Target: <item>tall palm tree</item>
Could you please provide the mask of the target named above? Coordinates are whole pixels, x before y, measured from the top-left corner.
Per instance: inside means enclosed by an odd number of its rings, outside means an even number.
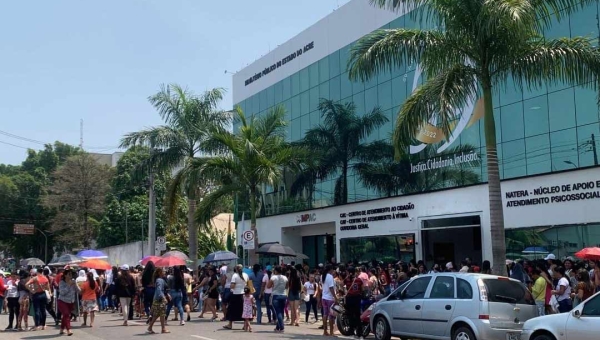
[[[161,85],[160,91],[149,97],[149,101],[157,110],[166,125],[153,127],[140,131],[126,134],[121,141],[121,147],[128,147],[136,145],[144,145],[154,149],[148,163],[158,170],[166,170],[171,171],[182,165],[190,163],[196,156],[204,154],[218,152],[218,148],[210,143],[210,131],[227,126],[230,122],[230,113],[218,110],[218,105],[223,97],[224,90],[220,88],[210,90],[198,95],[178,85]],[[195,222],[194,217],[197,201],[207,188],[209,184],[202,178],[193,178],[180,176],[180,180],[186,184],[183,188],[188,207],[188,219],[187,223],[189,239],[189,254],[191,259],[198,259],[198,227]],[[174,216],[176,211],[178,196],[178,192],[170,192],[166,199],[166,205],[171,211],[170,216]]]
[[[415,164],[423,159],[434,158],[435,149],[429,148],[425,150],[426,154],[423,158],[417,155],[402,154],[400,159],[396,160],[394,156],[394,146],[388,141],[377,141],[361,147],[358,153],[359,162],[353,165],[360,181],[368,188],[376,190],[381,195],[388,197],[409,193],[422,192],[444,188],[446,182],[456,185],[466,185],[478,183],[480,178],[478,174],[467,168],[454,167],[443,167],[432,169],[426,173],[411,173],[411,164]],[[469,145],[461,145],[447,150],[444,154],[449,155],[474,152],[475,148]],[[479,161],[470,163],[471,167],[478,165]]]
[[[362,116],[357,115],[355,104],[351,102],[343,104],[334,102],[330,100],[322,99],[318,105],[324,119],[324,123],[307,131],[302,144],[310,150],[314,150],[316,155],[319,155],[317,170],[313,175],[317,175],[322,180],[339,172],[335,185],[334,204],[347,204],[348,194],[347,176],[351,166],[351,162],[356,159],[358,150],[367,137],[379,127],[386,123],[388,119],[380,109],[376,108]],[[314,177],[307,176],[309,181]],[[308,171],[315,172],[314,168]]]
[[[209,219],[212,208],[224,196],[233,194],[239,197],[249,197],[251,228],[255,233],[255,249],[258,242],[259,236],[256,232],[256,220],[259,207],[260,186],[266,184],[276,185],[281,179],[285,168],[294,169],[298,167],[304,156],[302,150],[294,147],[285,141],[285,110],[279,106],[270,110],[262,117],[253,117],[248,119],[240,108],[236,107],[234,111],[235,117],[241,124],[238,133],[233,133],[221,128],[213,130],[210,136],[210,142],[224,152],[214,157],[204,157],[196,158],[187,163],[185,167],[174,179],[169,191],[175,192],[183,177],[212,179],[218,185],[199,202],[195,216],[198,223],[204,223]],[[249,251],[250,260],[256,260],[254,251]]]
[[[484,108],[484,123],[487,159],[492,248],[494,268],[497,273],[504,274],[505,248],[504,219],[496,144],[496,133],[493,113],[492,94],[496,86],[508,86],[511,74],[519,87],[538,88],[545,82],[563,82],[597,89],[600,70],[600,53],[593,45],[594,38],[574,38],[544,39],[543,34],[551,25],[553,20],[565,20],[572,13],[597,0],[470,0],[453,1],[441,0],[370,0],[377,6],[398,10],[406,6],[413,9],[410,15],[417,21],[427,21],[440,29],[388,29],[375,31],[362,39],[353,47],[348,65],[350,78],[366,80],[383,70],[417,61],[421,63],[427,81],[406,100],[399,113],[393,139],[398,154],[405,151],[424,122],[435,121],[446,136],[450,136],[454,121],[460,117],[459,110],[469,101],[482,100]]]

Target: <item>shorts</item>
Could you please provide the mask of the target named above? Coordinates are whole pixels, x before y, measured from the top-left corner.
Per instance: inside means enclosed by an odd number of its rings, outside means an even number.
[[[229,303],[229,302],[231,298],[232,293],[230,288],[225,288],[222,294],[222,303],[226,303],[225,304]]]
[[[323,318],[327,318],[328,317],[331,319],[335,319],[335,318],[330,312],[331,307],[335,304],[335,301],[330,300],[322,299],[323,313]]]
[[[300,299],[300,293],[299,291],[297,292],[289,292],[288,297],[288,301],[299,301]]]

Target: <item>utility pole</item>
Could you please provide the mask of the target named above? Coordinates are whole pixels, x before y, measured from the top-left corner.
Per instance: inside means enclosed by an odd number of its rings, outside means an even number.
[[[124,207],[125,211],[125,222],[126,236],[125,234],[126,242],[124,243],[128,244],[128,206],[126,202]]]
[[[149,190],[148,188],[149,196],[149,223],[148,227],[149,229],[148,234],[148,238],[149,254],[153,256],[155,255],[156,239],[156,215],[155,217],[156,211],[156,199],[154,191],[154,174],[150,166],[149,181]]]
[[[142,246],[142,259],[144,256],[144,246],[143,248],[144,240],[144,221],[142,218],[141,223],[141,234],[142,238],[141,236]]]

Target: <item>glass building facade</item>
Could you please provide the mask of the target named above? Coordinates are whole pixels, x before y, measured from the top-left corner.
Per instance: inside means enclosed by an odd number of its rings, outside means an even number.
[[[600,135],[599,113],[596,92],[582,87],[572,87],[562,83],[545,84],[539,89],[521,89],[511,80],[506,88],[496,88],[493,102],[496,124],[501,179],[509,179],[589,167],[598,165],[596,149]],[[354,102],[359,115],[378,107],[384,112],[389,121],[362,141],[368,143],[380,140],[389,141],[399,109],[411,92],[417,64],[404,65],[389,72],[381,73],[367,82],[351,82],[346,69],[351,44],[313,64],[236,104],[249,116],[261,116],[274,106],[281,105],[286,109],[288,125],[287,137],[290,142],[299,142],[308,130],[315,127],[323,122],[317,105],[322,98],[342,102]],[[426,172],[411,175],[420,177],[414,186],[399,188],[391,196],[456,187],[487,182],[483,120],[480,120],[462,132],[452,147],[467,146],[479,153],[481,162],[474,164],[458,166],[454,173]],[[265,216],[333,205],[336,175],[317,182],[311,201],[307,202],[287,195],[291,179],[277,188],[266,188],[264,195],[264,208],[260,215]],[[599,37],[598,6],[593,4],[560,23],[556,23],[546,34],[548,38],[583,36]],[[348,203],[388,197],[390,193],[381,192],[374,188],[369,188],[357,173],[352,168],[348,175]],[[406,14],[381,28],[427,28],[425,24],[417,23]],[[424,160],[430,157],[427,152],[422,152],[414,157]]]

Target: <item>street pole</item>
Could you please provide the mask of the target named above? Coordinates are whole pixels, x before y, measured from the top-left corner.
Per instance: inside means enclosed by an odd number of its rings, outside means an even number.
[[[45,248],[44,261],[47,265],[47,256],[48,244],[48,240],[47,236],[43,231],[38,228],[34,228],[38,231],[45,237]]]
[[[144,256],[144,245],[143,247],[144,241],[144,229],[143,222],[144,222],[142,218],[141,223],[141,234],[142,238],[141,236],[142,246],[142,259]]]
[[[126,242],[124,243],[128,244],[128,207],[126,203],[125,208],[125,222],[126,236],[125,234]]]
[[[149,180],[149,223],[148,227],[149,229],[148,234],[148,238],[149,254],[153,256],[155,255],[156,239],[156,221],[155,217],[156,211],[156,199],[154,191],[154,175],[151,167],[150,169]]]
[[[593,134],[592,133],[591,138],[592,148],[594,160],[594,165],[597,166],[598,166],[598,162],[597,147],[595,141],[595,135]]]

